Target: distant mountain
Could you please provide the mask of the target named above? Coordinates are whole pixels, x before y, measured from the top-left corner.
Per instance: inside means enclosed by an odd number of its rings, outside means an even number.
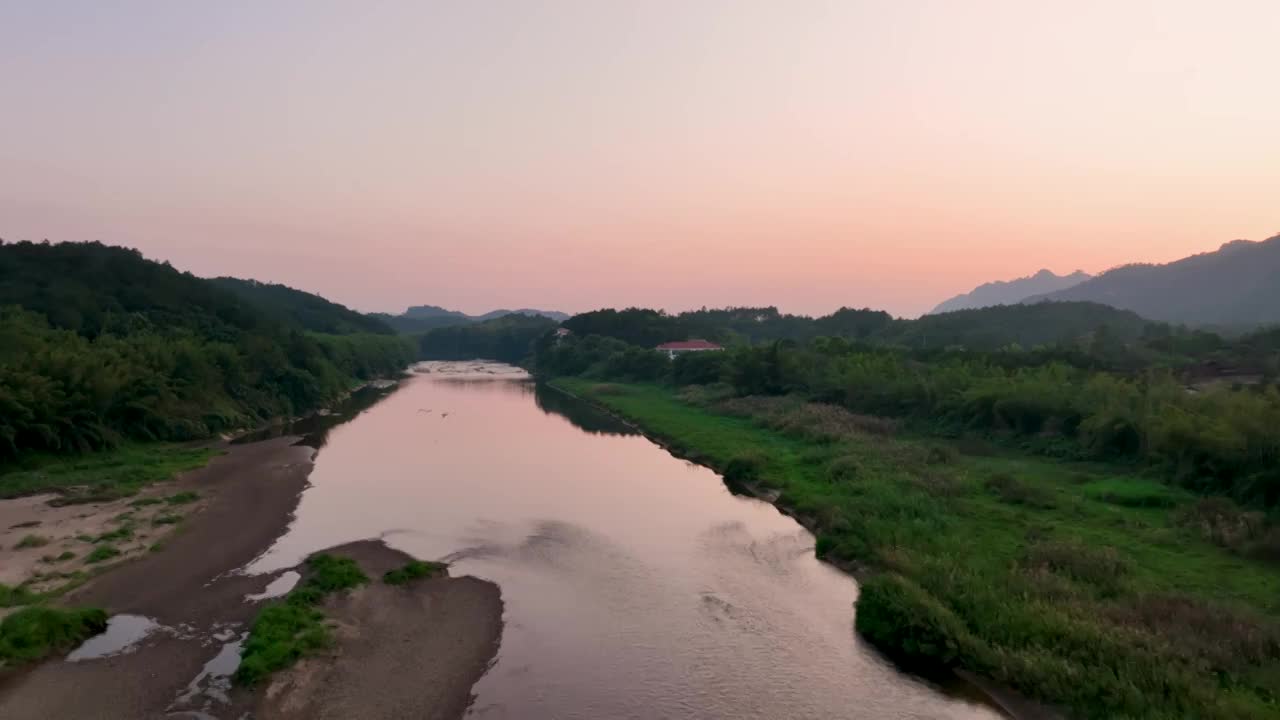
[[[1116,268],[1073,287],[1027,298],[1024,302],[1057,301],[1092,301],[1131,311],[1150,319],[1191,325],[1240,326],[1280,323],[1280,234],[1262,242],[1239,240],[1224,244],[1216,251],[1199,254],[1163,265],[1137,264]]]
[[[934,314],[1001,305],[1009,305],[1019,303],[1031,296],[1059,291],[1079,284],[1090,279],[1090,275],[1079,270],[1068,275],[1060,276],[1046,269],[1042,269],[1034,275],[1009,281],[998,281],[984,284],[965,294],[958,295],[938,305],[929,314]]]
[[[467,321],[471,320],[471,317],[461,312],[446,309],[442,307],[432,305],[410,306],[401,316],[409,318],[436,318],[440,317],[451,318]]]
[[[382,334],[393,334],[393,329],[385,323],[314,294],[277,284],[229,277],[217,277],[209,281],[228,291],[276,319],[294,324],[311,331],[332,334],[373,333]]]
[[[540,316],[558,322],[562,322],[571,316],[563,312],[524,308],[511,310],[501,309],[492,311],[478,316],[472,316],[475,321],[484,321],[498,318],[512,314],[531,316]]]
[[[568,319],[569,315],[559,312],[525,308],[514,310],[499,309],[479,315],[472,315],[432,305],[411,306],[401,315],[392,315],[384,313],[371,313],[369,317],[387,325],[402,333],[415,333],[424,332],[437,328],[473,324],[496,319],[512,314],[546,318],[557,323]]]

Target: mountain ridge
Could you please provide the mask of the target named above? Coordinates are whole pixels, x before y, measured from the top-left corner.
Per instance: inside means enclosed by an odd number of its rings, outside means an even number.
[[[931,315],[962,310],[1020,303],[1030,296],[1044,294],[1074,286],[1091,278],[1089,274],[1079,270],[1069,274],[1060,276],[1047,269],[1042,269],[1032,275],[1005,281],[995,281],[982,284],[967,293],[962,293],[940,303],[927,314]]]

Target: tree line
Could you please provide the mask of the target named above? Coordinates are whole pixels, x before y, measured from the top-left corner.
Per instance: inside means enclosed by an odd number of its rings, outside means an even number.
[[[1050,333],[1059,331],[1061,342],[1027,349],[1013,343],[985,352],[958,347],[923,349],[828,336],[732,346],[727,351],[686,353],[671,360],[650,348],[654,336],[636,333],[662,314],[648,314],[645,323],[634,323],[636,311],[595,315],[592,326],[572,319],[564,325],[609,331],[598,320],[611,316],[621,323],[620,337],[602,334],[539,339],[533,361],[534,372],[545,377],[576,375],[608,380],[668,383],[673,385],[718,384],[737,396],[798,394],[809,400],[838,405],[858,413],[903,419],[934,432],[954,435],[977,432],[1005,440],[1034,451],[1064,458],[1118,460],[1144,463],[1170,482],[1207,495],[1225,495],[1252,506],[1280,507],[1280,387],[1280,331],[1265,330],[1235,340],[1151,323],[1117,332],[1103,324],[1072,338],[1088,321],[1052,324],[1065,308],[1045,305]],[[973,334],[1007,332],[1008,309],[954,313],[972,325],[990,324],[993,330],[974,329]],[[1205,368],[1252,372],[1245,383],[1195,383]],[[1038,306],[1024,306],[1016,314],[1029,318]],[[644,346],[626,341],[642,337]]]

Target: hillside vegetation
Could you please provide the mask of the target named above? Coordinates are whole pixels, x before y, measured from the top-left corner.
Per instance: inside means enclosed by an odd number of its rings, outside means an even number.
[[[342,395],[360,380],[400,370],[412,359],[413,349],[404,339],[388,334],[310,332],[293,318],[298,292],[264,286],[243,293],[148,260],[135,251],[93,243],[0,243],[0,463],[35,453],[81,452],[111,447],[125,440],[190,440],[256,424],[269,417],[294,414],[317,408]],[[313,326],[355,330],[345,307],[312,306],[306,314]],[[273,304],[281,295],[287,299],[283,307]]]
[[[313,332],[331,334],[355,334],[359,333],[390,334],[395,332],[391,327],[375,318],[352,310],[314,294],[281,285],[228,277],[212,278],[213,283],[233,293],[278,321]]]
[[[1068,289],[1027,298],[1024,302],[1059,301],[1091,301],[1133,311],[1149,319],[1183,324],[1229,327],[1243,327],[1280,323],[1280,234],[1262,242],[1237,241],[1225,244],[1217,251],[1200,254],[1167,264],[1133,264],[1114,269]]]

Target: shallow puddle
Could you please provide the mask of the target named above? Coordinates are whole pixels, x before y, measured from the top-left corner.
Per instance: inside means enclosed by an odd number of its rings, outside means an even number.
[[[107,628],[104,632],[89,639],[69,654],[66,659],[70,662],[89,660],[121,654],[133,651],[144,638],[163,626],[150,618],[134,615],[117,615],[109,618]]]
[[[278,577],[271,581],[261,593],[245,595],[245,602],[257,602],[282,596],[293,590],[300,578],[300,573],[291,570],[283,573]]]

